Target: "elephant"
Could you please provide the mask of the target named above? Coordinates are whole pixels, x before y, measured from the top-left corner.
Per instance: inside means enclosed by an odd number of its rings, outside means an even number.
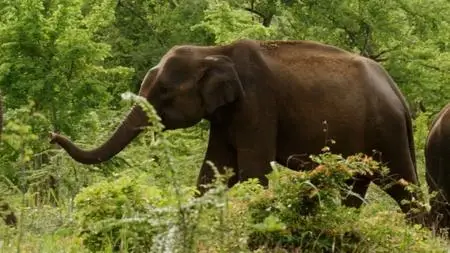
[[[434,192],[438,193],[430,201],[431,210],[429,216],[429,225],[433,227],[437,230],[441,228],[450,228],[450,204],[448,202],[450,195],[450,111],[450,102],[438,113],[433,121],[432,121],[425,145],[426,182],[430,193]]]
[[[271,172],[270,162],[274,161],[293,170],[306,170],[311,168],[310,154],[318,154],[329,140],[335,140],[331,150],[344,156],[360,153],[372,156],[375,149],[382,162],[387,164],[390,169],[389,177],[395,181],[385,191],[397,202],[404,213],[410,213],[411,204],[400,203],[404,199],[410,200],[415,196],[405,189],[403,182],[419,184],[416,171],[416,163],[410,111],[407,103],[399,88],[384,68],[375,61],[334,46],[314,41],[302,40],[283,41],[279,40],[259,40],[241,39],[227,44],[211,46],[189,45],[178,45],[173,47],[161,58],[159,63],[148,71],[142,81],[138,95],[145,98],[156,110],[166,130],[192,127],[203,119],[209,121],[210,126],[207,150],[197,180],[197,187],[202,194],[206,190],[202,186],[211,183],[215,175],[207,161],[211,161],[223,174],[223,167],[233,168],[234,175],[227,182],[229,187],[251,178],[257,178],[262,185],[268,186],[267,174]],[[125,148],[149,124],[146,115],[140,106],[134,105],[123,121],[103,144],[91,150],[81,149],[65,136],[54,132],[49,133],[50,143],[56,143],[78,162],[85,164],[95,164],[108,160]],[[384,187],[387,183],[378,175],[369,177],[360,175],[350,182],[353,191],[364,197],[371,181]],[[344,201],[347,206],[360,207],[363,202],[362,198],[351,196]]]
[[[6,225],[8,225],[14,227],[17,225],[17,218],[14,213],[11,209],[8,203],[4,201],[2,197],[0,197],[0,215],[4,221]],[[3,105],[2,96],[0,92],[0,136],[2,135],[3,125]]]

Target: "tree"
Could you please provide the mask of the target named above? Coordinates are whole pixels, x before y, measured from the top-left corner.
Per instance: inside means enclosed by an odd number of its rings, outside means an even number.
[[[87,13],[82,13],[83,0],[31,0],[27,1],[15,0],[7,0],[1,9],[0,26],[0,86],[6,95],[6,104],[8,108],[16,108],[28,104],[30,99],[35,102],[34,109],[44,114],[49,120],[54,130],[63,131],[72,135],[76,134],[74,125],[82,118],[86,110],[94,109],[117,97],[119,93],[127,90],[126,83],[132,72],[130,68],[118,67],[105,68],[102,64],[110,54],[110,45],[96,40],[94,36],[97,30],[110,24],[114,19],[114,5],[116,1],[108,0],[96,1]]]
[[[173,46],[179,44],[191,43],[200,44],[209,44],[213,43],[210,35],[200,30],[192,30],[191,27],[201,21],[203,17],[203,11],[207,6],[208,0],[173,1],[159,0],[145,0],[141,1],[125,0],[118,0],[115,9],[115,14],[116,18],[112,24],[98,31],[99,40],[109,43],[112,47],[112,55],[106,61],[107,66],[115,66],[119,65],[133,67],[136,71],[132,81],[129,86],[132,91],[137,92],[142,79],[146,73],[150,68],[158,63],[162,55]]]

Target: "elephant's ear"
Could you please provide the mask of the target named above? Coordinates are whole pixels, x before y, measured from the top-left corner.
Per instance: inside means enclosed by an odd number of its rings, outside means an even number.
[[[199,82],[201,94],[206,107],[207,113],[211,114],[219,107],[228,103],[230,103],[245,95],[244,91],[233,61],[229,57],[222,55],[211,55],[213,56],[208,56],[202,59],[202,65],[204,69],[203,75]]]
[[[159,66],[157,65],[149,70],[146,74],[141,84],[138,94],[143,97],[148,98],[150,90],[153,84],[159,69]]]

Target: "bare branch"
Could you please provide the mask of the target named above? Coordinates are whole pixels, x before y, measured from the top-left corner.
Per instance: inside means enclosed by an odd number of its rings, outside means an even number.
[[[382,62],[387,60],[389,59],[385,57],[383,58],[381,57],[387,53],[394,51],[400,47],[401,46],[400,44],[393,47],[394,48],[384,50],[377,54],[371,54],[367,52],[361,52],[361,56],[362,55],[378,62]]]
[[[424,67],[432,69],[437,71],[442,72],[448,73],[449,71],[448,69],[444,69],[437,66],[432,65],[420,62],[419,61],[419,65],[420,65]]]
[[[244,7],[243,9],[259,16],[263,18],[265,18],[265,15],[258,11],[252,8]]]
[[[268,27],[270,26],[273,16],[273,14],[270,14],[267,16],[260,12],[252,8],[244,7],[243,9],[257,15],[263,19],[263,23],[262,21],[263,26]]]

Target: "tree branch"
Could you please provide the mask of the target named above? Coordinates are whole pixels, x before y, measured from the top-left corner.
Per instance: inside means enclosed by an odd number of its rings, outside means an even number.
[[[448,73],[450,71],[447,69],[445,69],[432,65],[420,62],[419,61],[419,65],[420,65],[424,67],[432,69],[437,71],[442,72]]]
[[[243,9],[259,16],[263,18],[265,18],[265,15],[258,11],[252,8],[244,7]]]
[[[393,47],[394,48],[384,50],[380,52],[377,54],[362,54],[362,55],[378,62],[382,62],[387,60],[387,58],[382,58],[382,56],[397,49],[402,45],[399,44]]]
[[[164,41],[158,36],[154,30],[153,26],[151,25],[147,19],[143,17],[132,8],[123,3],[121,0],[118,0],[117,5],[118,6],[120,6],[126,9],[127,10],[133,15],[144,22],[144,24],[148,27],[150,32],[155,38],[160,45],[164,47],[166,46]]]
[[[273,18],[273,14],[270,14],[267,16],[260,12],[252,8],[244,7],[243,9],[257,15],[263,19],[263,23],[262,21],[263,26],[268,27],[270,26],[272,18]],[[252,3],[253,5],[253,2]]]
[[[372,50],[368,49],[371,32],[371,27],[366,22],[362,21],[361,21],[363,29],[365,34],[364,41],[363,45],[362,52],[364,52],[370,55]]]

